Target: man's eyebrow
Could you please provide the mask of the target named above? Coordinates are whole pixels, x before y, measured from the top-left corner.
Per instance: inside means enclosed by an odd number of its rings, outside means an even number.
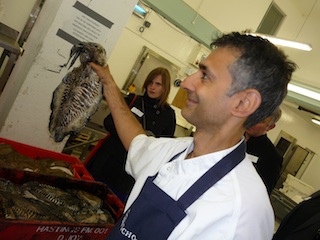
[[[207,70],[207,66],[201,63],[199,63],[199,68],[202,70]]]

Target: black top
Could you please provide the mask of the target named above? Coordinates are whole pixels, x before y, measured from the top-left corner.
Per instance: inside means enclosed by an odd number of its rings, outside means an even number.
[[[258,173],[262,179],[266,186],[269,194],[270,195],[277,182],[279,178],[282,165],[283,161],[283,158],[277,150],[266,134],[259,137],[250,137],[247,143],[247,153],[251,154],[259,158],[256,164],[254,164]]]
[[[125,164],[127,153],[118,136],[114,124],[111,114],[109,114],[104,121],[104,125],[106,129],[110,134],[110,135],[91,158],[86,165],[86,167],[95,180],[104,182],[110,187],[121,200],[125,202],[135,182],[133,178],[125,172]],[[173,137],[176,125],[176,119],[174,110],[168,105],[164,108],[157,106],[158,100],[149,98],[146,93],[142,96],[139,96],[133,101],[135,95],[129,94],[125,99],[132,112],[146,113],[142,116],[139,116],[133,113],[142,126],[144,125],[143,121],[145,120],[146,129],[152,132],[157,137]],[[134,107],[136,111],[132,111]]]

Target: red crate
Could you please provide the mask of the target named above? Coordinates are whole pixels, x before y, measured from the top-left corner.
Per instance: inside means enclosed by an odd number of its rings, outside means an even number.
[[[96,240],[105,239],[106,237],[114,226],[114,224],[87,224],[51,221],[33,221],[0,219],[0,239],[13,240],[52,240],[74,240],[78,239],[85,240]],[[5,178],[16,184],[21,184],[30,181],[36,181],[56,186],[62,188],[70,188],[83,190],[91,193],[99,197],[104,200],[103,207],[109,210],[109,211],[116,221],[120,218],[124,208],[123,204],[104,183],[91,181],[51,176],[45,176],[35,173],[9,169],[0,169],[0,178]]]
[[[28,157],[33,158],[36,160],[40,158],[51,158],[57,160],[65,161],[71,164],[70,169],[74,174],[74,177],[78,179],[87,180],[94,180],[90,173],[87,170],[81,161],[77,158],[76,157],[61,153],[55,152],[40,148],[21,143],[6,139],[2,138],[0,138],[0,144],[3,143],[11,145],[17,152]]]

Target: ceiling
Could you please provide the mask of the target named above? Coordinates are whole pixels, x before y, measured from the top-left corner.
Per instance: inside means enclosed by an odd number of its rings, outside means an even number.
[[[275,0],[274,2],[282,11],[285,15],[284,19],[275,35],[280,38],[303,42],[311,44],[313,48],[312,51],[308,52],[284,47],[282,48],[289,57],[292,60],[298,65],[298,69],[294,73],[292,80],[307,86],[310,86],[320,93],[320,29],[319,25],[320,21],[320,0]],[[241,31],[248,29],[255,31],[258,27],[263,17],[272,1],[252,0],[200,0],[182,0],[200,14],[204,18],[217,28],[222,32]],[[311,106],[312,111],[320,115],[320,102],[311,101],[313,106],[310,105],[309,98],[304,98],[301,102],[291,98],[285,101],[286,105],[301,117],[309,121],[313,116],[320,120],[320,116],[307,112],[298,109],[299,106],[303,106],[309,110]]]

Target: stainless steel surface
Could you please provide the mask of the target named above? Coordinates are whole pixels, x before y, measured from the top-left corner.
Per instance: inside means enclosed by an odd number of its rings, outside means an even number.
[[[20,47],[16,41],[17,38],[19,33],[18,31],[2,23],[0,23],[0,47],[1,47],[15,54],[19,54],[20,52]]]
[[[301,165],[309,153],[307,150],[298,145],[294,147],[293,153],[284,171],[292,175],[293,176],[295,176],[299,169]]]
[[[282,193],[277,189],[274,189],[271,194],[270,199],[271,203],[275,213],[277,219],[281,221],[297,204],[291,199]]]
[[[276,184],[276,188],[281,188],[281,187],[283,183],[286,179],[288,174],[289,174],[298,178],[300,178],[305,169],[309,163],[314,154],[311,150],[307,149],[304,148],[298,145],[294,145],[288,153],[288,154],[284,159],[281,171],[281,174]],[[302,163],[306,163],[304,167]],[[297,175],[298,171],[300,173]],[[308,159],[308,161],[304,160]],[[310,159],[307,158],[310,157]],[[303,166],[303,169],[301,168]]]
[[[107,134],[107,131],[104,129],[101,130],[101,126],[98,125],[93,123],[90,123],[84,128],[75,136],[71,136],[68,140],[62,152],[76,157],[80,159],[83,163],[84,162],[92,149],[93,149],[100,139],[104,138]]]
[[[0,81],[0,93],[1,93],[6,83],[14,65],[20,53],[20,47],[17,42],[16,40],[19,33],[19,32],[7,26],[2,23],[0,23],[0,46],[4,49],[1,56],[0,61],[0,66],[1,68],[4,63],[6,57],[9,57],[8,61],[7,61],[1,76]]]

